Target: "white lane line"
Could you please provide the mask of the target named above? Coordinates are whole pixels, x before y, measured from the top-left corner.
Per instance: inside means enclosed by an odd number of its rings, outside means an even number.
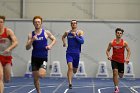
[[[8,85],[3,88],[11,88],[18,87],[22,87],[23,85],[17,85],[19,84],[15,85],[17,84],[11,85],[6,84]],[[47,87],[51,86],[49,87],[53,86],[57,86],[57,84],[42,84],[39,86],[49,86]],[[30,87],[35,85],[32,84],[28,84],[30,85],[24,85],[24,86],[28,87],[29,86]]]
[[[3,88],[11,88],[20,87],[18,86],[10,86],[6,87]]]
[[[90,86],[76,86],[72,88],[90,88],[91,86],[91,88],[95,86],[92,85]]]
[[[14,93],[19,90],[25,87],[27,87],[27,85],[32,84],[30,83],[26,85],[24,85],[16,89],[9,93]]]
[[[70,90],[68,88],[63,92],[66,93],[68,92],[66,91]]]
[[[131,87],[130,90],[129,87],[130,86],[123,86],[119,88],[123,88],[123,87],[129,89],[129,90],[131,93],[139,93],[139,92],[135,90],[135,89]],[[101,93],[101,90],[109,89],[110,88],[115,88],[113,87],[103,87],[105,88],[100,88],[98,89],[98,93]]]
[[[103,87],[105,88],[100,88],[98,89],[98,93],[101,93],[101,89],[102,90],[110,88],[115,88],[113,87]]]
[[[121,82],[119,82],[123,84],[121,85],[123,85],[132,93],[133,93],[133,90],[132,92],[130,88],[129,87],[131,86],[127,86],[125,83]]]
[[[36,90],[35,88],[31,90],[27,93],[31,93]],[[52,87],[57,87],[55,86],[46,86],[42,87],[39,88],[41,88]]]
[[[36,90],[35,88],[30,91],[27,93],[31,93]]]
[[[72,87],[76,89],[81,88],[92,88],[96,86],[92,85],[90,86],[78,86]],[[66,93],[68,92],[66,91],[70,90],[68,88],[63,92]],[[95,93],[95,92],[94,91],[94,93]]]
[[[137,91],[132,87],[129,88],[132,90],[132,93],[140,93]]]
[[[65,80],[60,84],[59,85],[52,93],[56,93],[59,88],[67,81]]]
[[[49,86],[47,85],[43,87],[39,87],[41,88],[52,87],[57,87],[55,86]],[[31,90],[27,93],[31,93],[36,90],[35,88]]]
[[[140,86],[133,86],[133,88],[140,88]]]
[[[93,93],[95,93],[95,84],[93,79],[92,78],[92,82],[93,86],[92,84],[93,89]]]

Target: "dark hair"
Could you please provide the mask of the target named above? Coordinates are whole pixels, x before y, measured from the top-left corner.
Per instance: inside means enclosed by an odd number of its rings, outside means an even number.
[[[33,24],[35,19],[40,19],[42,24],[43,18],[40,16],[34,16],[33,20]]]
[[[120,28],[116,28],[115,32],[118,33],[116,32],[121,31],[123,34],[124,30]]]
[[[77,20],[71,20],[71,25],[73,21],[76,21],[76,25],[77,24]]]
[[[4,22],[6,18],[5,16],[1,16],[0,14],[0,19],[3,19]]]

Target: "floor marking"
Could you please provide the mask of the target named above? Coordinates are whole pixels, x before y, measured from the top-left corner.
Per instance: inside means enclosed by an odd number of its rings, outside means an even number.
[[[131,86],[127,86],[125,83],[121,82],[119,83],[121,83],[132,93],[133,93],[129,87]]]
[[[35,88],[30,91],[27,93],[31,93],[36,90]]]
[[[137,91],[132,87],[129,88],[132,90],[132,93],[140,93]]]
[[[138,88],[140,88],[140,86],[134,86],[129,88],[135,93],[137,93],[139,92],[135,90]]]
[[[101,93],[101,90],[112,88],[115,88],[113,87],[103,87],[105,88],[100,88],[98,89],[98,93]],[[129,89],[130,92],[133,93],[128,87],[130,86],[122,86],[119,88],[125,88]]]
[[[115,88],[113,87],[103,87],[105,88],[100,88],[98,89],[98,93],[101,93],[101,89],[102,90],[110,88]]]
[[[59,85],[52,93],[56,93],[59,88],[67,81],[65,80],[60,84]]]
[[[95,84],[93,79],[92,78],[92,82],[93,86],[92,84],[93,89],[93,93],[95,93]]]
[[[68,92],[66,91],[70,90],[68,88],[63,92],[66,93]]]
[[[9,93],[14,93],[19,90],[25,87],[30,84],[32,83],[30,83],[25,85],[24,85],[16,89]]]

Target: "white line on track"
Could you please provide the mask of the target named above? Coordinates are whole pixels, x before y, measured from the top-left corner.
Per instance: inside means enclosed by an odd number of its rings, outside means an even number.
[[[36,90],[35,88],[30,91],[27,93],[31,93]]]
[[[138,92],[134,92],[132,89],[131,91],[131,88],[124,83],[123,82],[119,82],[121,83],[132,93],[136,93]]]
[[[130,87],[130,88],[132,92],[133,93],[138,93],[138,91],[137,91],[132,87]]]
[[[28,83],[28,84],[22,86],[16,89],[9,93],[14,93],[19,90],[25,87],[30,84],[32,83]]]
[[[98,93],[101,93],[101,90],[109,89],[110,88],[115,88],[113,87],[103,87],[105,88],[100,88],[98,89]],[[123,86],[119,88],[124,88],[122,87],[129,89],[129,91],[132,93],[137,93],[139,92],[130,91],[132,90],[128,88],[130,87],[128,86]]]
[[[59,85],[52,93],[56,93],[59,88],[67,81],[65,80],[60,84]]]
[[[68,92],[66,91],[70,90],[68,88],[63,92],[66,93]]]
[[[98,89],[98,93],[101,93],[101,89],[102,90],[110,88],[115,88],[113,87],[103,87],[105,88],[100,88]]]
[[[91,88],[96,86],[92,85],[90,86],[78,86],[72,87],[76,89],[79,88],[90,88],[91,86]],[[68,92],[66,91],[70,90],[68,88],[63,92],[66,93]],[[94,93],[95,93],[95,92],[94,91]]]
[[[92,85],[93,89],[93,93],[95,93],[95,84],[93,78],[92,81],[93,87]]]

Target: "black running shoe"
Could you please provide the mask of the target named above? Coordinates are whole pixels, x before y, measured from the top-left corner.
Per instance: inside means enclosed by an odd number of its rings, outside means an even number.
[[[72,89],[72,84],[69,84],[69,89]]]

